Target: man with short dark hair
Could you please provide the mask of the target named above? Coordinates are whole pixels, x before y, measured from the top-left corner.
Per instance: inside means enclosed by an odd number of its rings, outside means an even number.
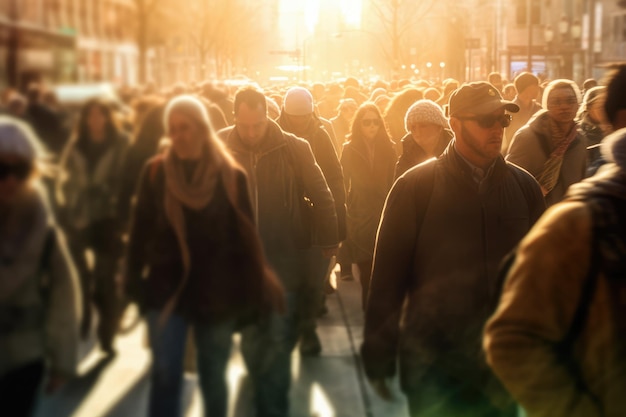
[[[362,355],[366,372],[374,388],[384,397],[388,394],[386,378],[393,376],[399,355],[401,386],[408,399],[410,414],[416,417],[465,416],[515,416],[515,410],[485,362],[481,351],[482,329],[496,304],[498,293],[497,273],[500,262],[525,234],[543,211],[544,203],[538,185],[528,173],[504,161],[500,153],[503,130],[510,120],[505,111],[516,112],[517,105],[503,100],[494,86],[484,81],[463,85],[452,94],[449,102],[450,122],[455,138],[440,157],[412,168],[397,180],[388,196],[378,232],[370,291],[366,313]]]
[[[247,172],[256,222],[267,259],[281,280],[286,292],[287,310],[285,314],[260,319],[258,323],[243,330],[242,351],[254,387],[256,412],[258,417],[287,417],[289,413],[288,397],[291,378],[291,353],[297,341],[296,312],[299,290],[305,283],[309,249],[313,243],[321,249],[324,256],[329,258],[336,254],[339,241],[334,201],[323,174],[316,162],[310,146],[306,141],[284,131],[273,121],[267,118],[266,97],[253,87],[245,87],[236,93],[234,101],[235,125],[218,132],[233,156]],[[315,225],[314,231],[307,227],[309,221]],[[304,206],[305,196],[312,204]]]

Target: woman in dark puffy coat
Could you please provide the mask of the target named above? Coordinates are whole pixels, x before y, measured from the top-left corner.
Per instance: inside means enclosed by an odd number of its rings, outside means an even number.
[[[384,121],[377,107],[372,103],[364,103],[358,109],[353,121],[349,142],[345,144],[341,159],[347,195],[347,218],[348,238],[346,243],[352,262],[357,264],[362,287],[362,296],[363,308],[366,303],[372,264],[376,233],[387,194],[393,184],[395,165],[397,160],[393,142],[389,138]]]
[[[283,299],[282,290],[274,273],[268,269],[254,223],[246,175],[226,151],[212,129],[207,111],[201,101],[191,96],[178,96],[168,103],[164,111],[165,132],[172,144],[164,152],[147,163],[140,178],[136,204],[133,209],[127,258],[126,282],[129,298],[137,302],[147,315],[153,358],[149,407],[149,416],[176,416],[180,414],[183,376],[183,360],[188,329],[194,331],[201,391],[207,416],[222,417],[227,415],[227,388],[225,380],[225,369],[230,355],[232,334],[243,322],[281,309]]]

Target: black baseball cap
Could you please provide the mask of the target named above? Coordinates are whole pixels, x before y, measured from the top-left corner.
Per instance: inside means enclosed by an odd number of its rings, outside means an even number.
[[[450,118],[465,112],[479,115],[491,113],[499,108],[503,108],[508,111],[514,113],[519,111],[519,106],[511,101],[503,100],[497,88],[487,82],[482,81],[468,83],[463,85],[452,93],[449,100],[449,106],[448,111]]]

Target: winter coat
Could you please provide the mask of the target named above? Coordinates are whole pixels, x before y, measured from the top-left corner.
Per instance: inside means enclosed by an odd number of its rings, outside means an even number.
[[[618,284],[622,291],[615,291],[601,265],[592,288],[586,313],[582,318],[582,325],[571,346],[560,347],[561,342],[570,331],[575,313],[581,302],[583,289],[589,279],[592,233],[592,218],[589,203],[598,197],[611,196],[621,202],[621,212],[617,214],[623,219],[623,208],[626,203],[626,173],[612,165],[603,166],[596,176],[572,187],[569,193],[575,200],[566,200],[550,208],[520,244],[517,254],[517,260],[509,272],[498,309],[487,325],[484,342],[489,364],[513,396],[531,417],[616,417],[626,415],[626,371],[624,311],[623,283]],[[623,247],[625,235],[621,229],[622,256],[617,258],[624,269]],[[623,272],[614,278],[623,282]],[[621,302],[621,310],[614,310],[617,302]]]
[[[409,169],[431,158],[426,152],[413,138],[410,132],[401,139],[402,148],[402,153],[397,162],[395,170],[395,178],[397,178]],[[454,133],[448,129],[443,129],[439,137],[434,150],[435,152],[435,157],[438,157],[446,148],[451,140],[454,136]]]
[[[529,174],[498,157],[479,186],[472,178],[471,167],[457,154],[453,141],[439,158],[422,164],[408,171],[396,181],[389,195],[379,230],[366,315],[362,356],[367,375],[371,378],[382,378],[394,375],[398,355],[402,385],[406,392],[429,384],[423,377],[431,367],[468,386],[474,385],[494,399],[506,396],[491,373],[481,353],[482,328],[493,311],[498,290],[497,273],[501,260],[521,239],[540,216],[545,207],[539,186]],[[429,185],[425,183],[427,170],[434,170],[430,200],[424,203]],[[416,210],[425,204],[425,211],[420,220]]]
[[[270,119],[266,137],[257,148],[252,149],[243,142],[234,126],[220,131],[219,136],[224,140],[232,155],[248,174],[250,195],[253,206],[256,221],[267,258],[278,274],[286,290],[292,290],[300,284],[301,274],[300,265],[292,266],[294,257],[301,256],[302,249],[308,248],[313,244],[320,247],[336,247],[339,243],[336,212],[333,197],[320,168],[316,162],[308,142],[284,131]],[[298,237],[306,216],[310,216],[313,232],[312,240],[308,242],[301,242]],[[303,207],[302,193],[312,202],[312,207]]]
[[[187,242],[191,259],[187,284],[177,303],[176,312],[193,322],[214,323],[227,319],[242,317],[256,307],[262,281],[258,275],[259,267],[252,264],[254,257],[246,251],[250,248],[238,226],[236,212],[228,200],[224,183],[220,179],[216,187],[215,194],[207,206],[200,210],[193,210],[183,205]],[[184,271],[182,255],[176,234],[166,214],[165,205],[165,176],[162,155],[148,161],[141,176],[129,237],[127,260],[126,284],[132,298],[138,301],[142,308],[162,310],[180,284]],[[248,193],[247,180],[244,171],[238,171],[236,182],[239,208],[253,220],[253,215]],[[144,269],[148,271],[144,278],[143,274]]]
[[[544,165],[553,149],[548,120],[548,111],[540,111],[527,124],[516,133],[510,146],[506,159],[528,171],[536,178],[542,173]],[[551,192],[545,196],[546,204],[549,206],[562,200],[569,186],[585,178],[586,168],[586,142],[584,137],[578,134],[564,154],[559,180]]]
[[[344,145],[341,161],[343,168],[345,185],[347,192],[347,215],[348,237],[346,245],[350,252],[353,263],[357,263],[371,260],[373,256],[376,234],[386,197],[393,183],[395,165],[397,160],[393,142],[389,141],[376,143],[372,162],[368,159],[367,145],[362,141],[352,140]]]
[[[124,175],[123,168],[128,146],[127,138],[123,136],[115,136],[107,140],[106,147],[95,163],[89,161],[85,152],[86,141],[74,141],[69,143],[65,151],[61,164],[62,174],[57,186],[57,191],[60,195],[61,212],[64,225],[74,230],[81,230],[98,221],[114,219],[118,217],[120,191]],[[124,223],[120,221],[120,227]]]
[[[5,230],[0,231],[0,337],[0,377],[10,371],[37,360],[47,360],[51,372],[71,377],[77,373],[78,359],[80,308],[81,304],[78,278],[60,231],[54,224],[41,192],[32,192],[19,205],[19,210],[14,210]]]
[[[314,155],[316,161],[320,168],[331,191],[334,200],[337,219],[339,239],[342,241],[346,238],[346,200],[342,168],[331,140],[327,132],[319,122],[317,116],[313,116],[312,122],[306,132],[300,136],[308,142]],[[277,122],[282,129],[287,132],[291,132],[292,129],[287,118],[282,113]]]
[[[345,118],[340,116],[336,116],[330,120],[332,124],[335,134],[335,140],[336,138],[335,146],[337,151],[337,155],[340,157],[343,150],[344,143],[348,140],[348,136],[351,130],[351,126],[349,122]]]

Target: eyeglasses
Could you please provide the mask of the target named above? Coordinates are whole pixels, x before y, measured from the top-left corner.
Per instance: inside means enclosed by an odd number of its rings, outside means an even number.
[[[32,171],[32,165],[28,163],[24,162],[13,164],[6,163],[4,162],[0,162],[0,181],[7,180],[10,176],[14,176],[17,180],[23,181],[28,178]]]
[[[571,98],[555,99],[549,99],[548,102],[548,106],[552,107],[556,107],[564,105],[571,106],[577,105],[578,104],[578,100],[574,97],[569,97]]]
[[[461,120],[471,120],[476,121],[479,126],[486,129],[491,128],[497,123],[498,123],[504,128],[509,126],[512,119],[510,114],[494,115],[490,114],[488,115],[474,116],[456,117]]]
[[[363,127],[368,127],[372,125],[376,126],[380,126],[380,120],[378,119],[363,119],[362,118],[361,123]]]

